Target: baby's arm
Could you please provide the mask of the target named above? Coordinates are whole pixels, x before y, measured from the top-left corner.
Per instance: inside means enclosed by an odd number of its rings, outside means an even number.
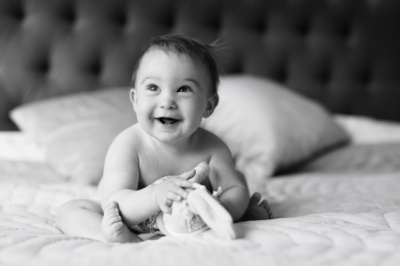
[[[240,219],[245,212],[250,199],[247,184],[243,175],[235,169],[231,153],[227,146],[223,142],[219,145],[215,145],[216,149],[210,161],[211,174],[210,175],[210,180],[214,189],[221,187],[222,191],[220,198],[222,204],[228,211],[231,215],[234,221]]]

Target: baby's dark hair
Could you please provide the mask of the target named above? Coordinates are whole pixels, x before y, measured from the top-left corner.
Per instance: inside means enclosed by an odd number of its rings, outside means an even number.
[[[134,87],[136,79],[137,73],[142,57],[149,51],[153,49],[160,49],[166,52],[176,52],[179,54],[183,54],[189,57],[197,64],[203,65],[209,73],[211,84],[212,94],[216,93],[218,88],[219,80],[219,71],[215,54],[217,46],[212,44],[204,44],[195,39],[176,34],[172,34],[153,38],[144,48],[139,58],[135,68],[133,72],[131,83],[132,87]]]

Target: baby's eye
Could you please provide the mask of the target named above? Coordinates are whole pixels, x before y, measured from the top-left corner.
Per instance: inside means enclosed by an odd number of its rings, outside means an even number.
[[[158,91],[159,87],[157,85],[151,84],[147,86],[147,90],[152,91]]]
[[[179,92],[190,92],[191,90],[191,88],[187,86],[183,86],[179,88],[178,91]]]

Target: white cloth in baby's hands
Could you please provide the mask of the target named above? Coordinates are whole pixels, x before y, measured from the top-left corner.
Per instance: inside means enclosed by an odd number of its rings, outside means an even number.
[[[218,234],[227,239],[233,239],[236,237],[233,227],[233,219],[229,213],[220,203],[217,199],[222,192],[221,187],[211,195],[207,190],[205,186],[195,183],[194,185],[195,189],[188,192],[187,198],[179,202],[174,202],[172,206],[172,210],[170,214],[163,214],[163,223],[167,234],[174,236],[186,236],[199,233],[209,229],[213,230]],[[201,163],[195,168],[196,172],[196,175],[201,175],[207,177],[209,173],[209,166],[205,163]]]

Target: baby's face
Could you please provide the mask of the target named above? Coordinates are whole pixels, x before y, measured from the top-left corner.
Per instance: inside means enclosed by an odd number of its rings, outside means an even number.
[[[142,59],[137,73],[133,99],[133,104],[137,115],[138,121],[145,131],[160,141],[171,143],[175,143],[187,140],[196,130],[199,126],[203,117],[208,116],[206,111],[209,107],[210,91],[210,81],[208,73],[203,67],[195,63],[188,57],[184,55],[171,52],[167,53],[159,49],[155,49],[147,52]]]

